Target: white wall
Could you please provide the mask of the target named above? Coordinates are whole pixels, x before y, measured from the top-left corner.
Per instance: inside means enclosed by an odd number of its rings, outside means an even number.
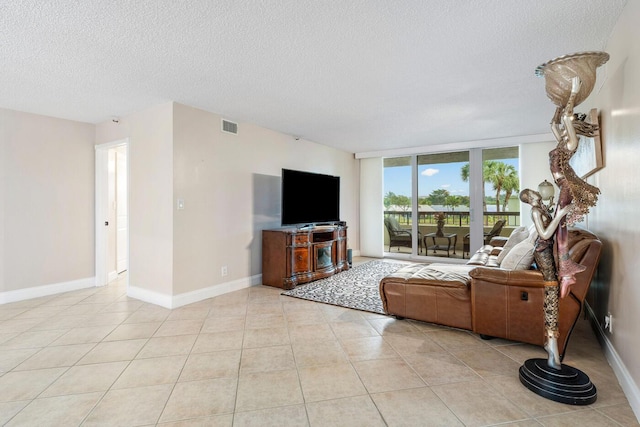
[[[166,299],[173,294],[173,107],[173,103],[169,102],[120,118],[119,123],[108,121],[95,126],[95,137],[96,145],[129,138],[129,159],[130,164],[129,189],[129,243],[130,247],[129,262],[129,284],[131,288],[150,292]],[[135,294],[147,300],[153,299]]]
[[[365,256],[382,258],[384,254],[384,246],[383,195],[383,161],[381,157],[361,159],[360,172],[361,191],[360,192],[360,224],[361,230],[367,230],[361,233],[360,246],[360,255]]]
[[[174,225],[174,294],[181,294],[254,276],[261,274],[261,230],[280,226],[280,202],[281,168],[289,168],[341,176],[341,217],[348,223],[349,246],[358,248],[358,163],[352,154],[334,149],[246,123],[239,123],[238,135],[233,135],[221,132],[221,116],[195,108],[175,103],[174,108],[174,206],[177,199],[184,199],[184,210],[175,210]],[[228,276],[221,277],[221,266],[227,266]]]
[[[240,123],[238,136],[220,132],[221,116],[177,103],[167,103],[120,119],[119,123],[105,122],[96,127],[96,144],[130,138],[130,246],[129,283],[136,291],[133,296],[164,305],[178,305],[217,293],[215,288],[232,289],[232,283],[248,283],[261,273],[261,229],[280,227],[280,177],[282,168],[298,169],[341,176],[341,217],[348,223],[349,247],[359,249],[358,205],[359,193],[359,163],[352,154],[286,135],[247,123]],[[177,199],[184,200],[184,210],[177,210]],[[221,266],[227,266],[228,276],[222,277]]]
[[[2,131],[0,135],[0,212],[0,291],[19,291],[32,288],[85,280],[94,277],[94,150],[93,145],[94,125],[0,109],[0,120]]]
[[[612,56],[599,75],[596,87],[602,86],[601,91],[595,91],[587,101],[578,107],[578,111],[588,112],[590,108],[599,108],[601,116],[601,137],[603,145],[605,167],[593,176],[592,183],[599,187],[602,193],[598,203],[589,216],[589,228],[598,234],[604,243],[603,255],[588,300],[601,324],[607,311],[613,315],[613,333],[606,336],[614,349],[609,349],[610,360],[621,361],[625,369],[619,372],[623,377],[623,386],[636,415],[640,418],[640,335],[640,290],[637,265],[640,252],[640,233],[638,225],[638,213],[640,209],[640,87],[640,28],[637,24],[640,13],[640,1],[629,1],[604,50]]]

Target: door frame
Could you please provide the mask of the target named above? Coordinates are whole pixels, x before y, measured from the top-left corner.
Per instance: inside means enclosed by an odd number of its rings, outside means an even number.
[[[130,246],[129,213],[129,201],[130,162],[129,153],[130,151],[129,138],[119,140],[95,145],[95,286],[103,286],[108,284],[108,242],[107,229],[105,222],[108,217],[108,210],[109,206],[108,197],[108,151],[113,148],[126,146],[127,168],[126,178],[127,182],[127,245]],[[127,275],[127,288],[129,284],[129,275]]]

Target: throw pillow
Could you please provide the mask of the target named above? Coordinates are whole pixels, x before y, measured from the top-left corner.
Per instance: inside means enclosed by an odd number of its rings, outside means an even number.
[[[534,246],[528,239],[519,243],[509,251],[500,264],[500,267],[509,270],[526,270],[530,268],[534,258],[533,254]]]
[[[522,226],[515,229],[512,232],[499,255],[496,261],[500,265],[504,259],[509,252],[519,243],[524,240],[529,236],[529,231],[526,227]]]

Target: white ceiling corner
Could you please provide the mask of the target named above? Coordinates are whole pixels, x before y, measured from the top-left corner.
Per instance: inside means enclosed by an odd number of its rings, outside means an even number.
[[[306,139],[357,153],[541,134],[547,132],[554,106],[546,99],[543,81],[533,75],[536,66],[558,56],[583,50],[602,50],[627,0],[490,0],[476,1],[422,0],[349,0],[330,2],[311,0],[193,0],[186,2],[159,0],[73,2],[66,0],[31,2],[4,0],[0,5],[0,71],[0,107],[92,123],[97,123],[171,100]]]

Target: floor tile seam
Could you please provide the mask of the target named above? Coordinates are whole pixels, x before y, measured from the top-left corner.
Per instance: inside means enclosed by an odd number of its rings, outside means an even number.
[[[405,356],[407,356],[401,354],[396,351],[396,353],[398,353],[399,358],[402,360],[404,364],[412,370],[414,374],[418,376],[418,378],[425,383],[425,386],[430,387],[432,386],[428,381],[427,379],[423,377],[409,361]]]
[[[625,427],[625,425],[619,422],[611,417],[607,414],[599,410],[599,409],[608,407],[615,406],[616,405],[605,405],[607,406],[593,408],[596,412],[605,417],[617,425],[623,427]]]
[[[203,379],[186,381],[180,381],[180,378],[188,361],[190,353],[185,360],[185,362],[179,373],[170,393],[156,422],[156,424],[160,421],[169,402],[174,393],[176,387],[180,384],[185,384],[191,382],[205,381],[223,379],[231,379],[234,377],[220,377]],[[236,399],[234,399],[234,406],[232,411],[219,414],[214,415],[234,414],[236,406],[235,400],[237,399],[239,380],[237,378],[235,389]],[[173,420],[170,422],[184,421],[184,418],[179,420]],[[237,376],[239,379],[239,371]]]
[[[135,359],[135,357],[129,360],[117,361],[120,362],[124,362],[124,361],[128,362],[114,379],[109,386],[103,391],[103,395],[101,397],[87,414],[79,425],[82,425],[99,405],[104,399],[110,391],[119,389],[113,389],[113,387]],[[116,363],[114,362],[99,362],[94,364],[109,363]],[[79,366],[88,366],[86,365],[76,365]],[[144,347],[143,345],[140,350]]]
[[[70,331],[66,333],[49,344],[50,347],[57,346],[69,345],[80,344],[85,344],[81,342],[79,343],[61,344],[55,345],[55,342],[59,340],[67,334],[77,329],[82,329],[86,327],[81,327],[79,328],[73,328],[69,330]],[[105,338],[115,330],[119,325],[99,325],[102,326],[112,326],[111,330],[103,336],[100,340],[96,341],[89,341],[85,343],[90,343],[94,343],[92,342],[98,343],[102,342]],[[98,327],[100,326],[95,326]]]
[[[50,383],[45,386],[36,396],[29,400],[32,402],[37,399],[41,398],[42,394],[48,389],[58,380],[70,370],[73,367],[69,366],[62,372],[53,379],[52,379]],[[57,368],[44,368],[40,369],[36,369],[25,371],[17,371],[20,372],[31,372],[39,370],[50,369],[59,369]],[[24,409],[32,403],[27,404]],[[65,367],[61,367],[59,368],[63,368]]]
[[[399,350],[392,343],[387,340],[387,337],[395,336],[400,334],[388,334],[384,335],[381,335],[386,344],[390,346],[396,353],[401,354]],[[422,352],[417,352],[412,354],[432,353],[439,352],[445,352],[449,353],[449,351],[445,348],[436,342],[432,340],[429,338],[434,344],[438,346],[440,350],[436,351]]]
[[[493,346],[492,348],[494,349],[503,355],[507,357],[515,362],[519,364],[522,364],[523,362],[512,357],[507,353],[506,353],[501,349],[508,348],[512,348],[522,346],[525,344],[523,343],[515,343],[513,344],[501,346]]]
[[[272,409],[295,407],[299,406],[304,407],[306,415],[306,405],[303,401],[302,403],[294,403],[271,407],[255,409],[235,411],[234,410],[233,415],[232,426],[235,421],[236,414],[245,414],[256,413],[267,410]],[[308,413],[307,415],[307,421],[309,424]]]
[[[358,379],[362,385],[366,393],[372,401],[371,396],[372,392],[370,391],[362,377],[360,373],[357,369],[353,362],[349,360],[348,363],[350,364],[352,369],[358,378]]]
[[[358,397],[362,397],[366,396],[376,409],[380,418],[384,424],[384,425],[388,427],[389,425],[380,411],[371,395],[368,391],[367,393],[335,398],[318,400],[316,401],[305,402],[304,405],[307,412],[307,418],[308,416],[308,406],[310,405],[323,403],[328,402],[336,401]],[[312,426],[310,418],[308,419],[309,426]]]
[[[526,408],[522,407],[520,403],[514,397],[502,392],[499,387],[498,387],[489,381],[485,378],[481,376],[480,378],[483,383],[488,387],[507,401],[520,411],[529,417],[521,420],[513,420],[508,422],[516,422],[528,419],[533,419],[540,418],[526,410]],[[573,412],[568,410],[567,412],[560,412],[563,414]],[[493,378],[506,375],[494,375]],[[553,415],[558,415],[557,413]]]
[[[451,357],[452,357],[459,362],[476,375],[478,379],[480,379],[493,388],[492,384],[485,380],[487,378],[463,360],[460,358],[452,351],[447,350],[447,351]],[[501,374],[497,374],[493,375],[489,375],[486,377],[489,377],[504,376]],[[455,350],[458,351],[462,351],[460,350]]]
[[[295,358],[296,353],[294,349],[294,344],[297,344],[295,343],[291,343],[292,350],[294,357],[295,362],[297,367],[305,368],[313,366],[321,366],[334,365],[337,363],[321,363],[310,365],[299,365],[299,361],[298,363],[296,356]],[[340,343],[338,341],[339,348],[342,353],[345,362],[350,362],[348,354],[344,349]],[[323,340],[315,343],[315,344],[319,344],[325,342],[336,342],[332,340]]]
[[[14,419],[23,411],[32,403],[34,399],[29,399],[31,400],[27,400],[15,401],[16,402],[29,402],[15,414],[9,419],[4,422],[6,423],[2,425],[5,426],[11,422]]]
[[[295,369],[296,375],[298,382],[298,386],[300,391],[300,395],[302,399],[302,405],[304,405],[307,422],[308,425],[311,426],[311,420],[309,416],[309,413],[307,405],[307,399],[305,396],[299,369],[296,363],[296,367]],[[235,415],[234,417],[234,422],[235,420]],[[293,347],[292,350],[293,352]]]
[[[464,381],[448,383],[441,384],[435,385],[430,387],[434,394],[442,403],[463,425],[467,425],[458,413],[452,408],[448,405],[437,391],[438,387],[446,386],[450,384],[457,384],[467,382],[477,382],[481,381],[485,383],[487,382],[482,378],[481,378],[470,381]],[[525,411],[508,399],[507,400],[518,410],[524,414],[529,418],[524,418],[516,420],[511,420],[499,423],[489,424],[486,425],[487,427],[492,426],[497,426],[519,422],[534,419],[529,413]],[[500,393],[501,397],[503,395]]]
[[[174,392],[181,374],[188,359],[188,355],[176,379],[173,383],[155,384],[150,386],[155,386],[172,384],[171,389],[161,409],[158,413],[156,420],[151,425],[157,425],[160,421],[165,410]],[[123,370],[118,377],[112,384],[108,391],[112,391],[131,389],[138,388],[140,387],[133,387],[118,389],[113,389],[113,385],[115,385],[117,381],[127,369],[135,359],[135,357]],[[149,386],[139,386],[142,387],[151,387]],[[108,392],[104,394],[106,395]]]
[[[20,370],[15,372],[19,372],[30,371],[39,369],[60,368],[66,367],[70,369],[75,366],[81,366],[77,364],[81,360],[100,343],[86,343],[88,344],[92,344],[94,345],[81,356],[71,365],[53,366],[41,368],[29,369]],[[27,362],[27,361],[36,356],[42,351],[54,347],[65,347],[63,346],[49,346],[41,348],[38,352],[35,353],[15,367],[11,370],[13,371],[23,363]],[[80,344],[72,344],[75,345],[82,345]]]
[[[246,330],[244,327],[242,330],[242,341],[240,345],[240,352],[237,370],[236,388],[234,401],[232,421],[232,426],[235,421],[236,410],[238,407],[238,403],[240,388],[240,380],[242,360],[244,353],[245,347],[244,349],[245,335]],[[246,313],[245,316],[245,321],[244,325],[246,328]],[[247,293],[247,300],[249,296]]]
[[[588,406],[580,406],[573,410],[569,410],[565,412],[560,412],[552,414],[549,414],[532,417],[530,418],[543,425],[544,425],[543,421],[546,420],[552,419],[557,417],[561,417],[582,412],[586,413],[586,412],[590,411],[595,412],[604,416],[604,414],[599,413],[596,409]],[[614,420],[611,420],[617,425],[621,425]],[[609,416],[605,418],[610,419]]]
[[[372,402],[376,408],[381,418],[385,424],[385,426],[389,426],[389,421],[385,418],[383,413],[381,409],[378,406],[375,399],[374,400],[374,395],[379,394],[389,393],[391,391],[387,391],[383,392],[369,393],[369,397]],[[451,410],[450,412],[457,418],[458,418]],[[427,386],[423,388],[430,388],[427,384]],[[435,395],[434,391],[432,393]]]

